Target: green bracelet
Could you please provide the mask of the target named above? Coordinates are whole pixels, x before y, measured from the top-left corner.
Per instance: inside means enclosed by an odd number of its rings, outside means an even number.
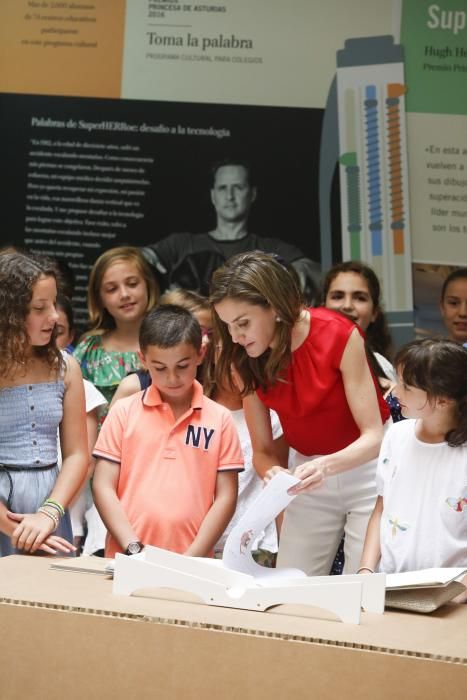
[[[59,503],[58,502],[51,499],[46,499],[43,504],[43,506],[49,506],[56,509],[59,513],[62,518],[65,514],[65,510],[63,506]]]

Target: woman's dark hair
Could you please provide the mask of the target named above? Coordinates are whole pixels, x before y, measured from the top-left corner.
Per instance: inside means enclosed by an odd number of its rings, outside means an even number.
[[[426,392],[430,402],[438,398],[446,398],[455,401],[458,413],[458,425],[446,434],[445,439],[451,447],[459,446],[467,442],[467,351],[462,346],[455,342],[444,338],[427,338],[414,341],[402,347],[397,353],[395,359],[395,365],[403,381],[406,385],[418,388]]]
[[[450,283],[459,279],[467,279],[467,267],[461,267],[454,270],[448,275],[444,281],[441,292],[441,302],[443,302],[445,296],[447,291],[447,289]]]
[[[221,321],[214,308],[213,319],[215,333],[220,339],[222,351],[216,364],[216,373],[220,385],[231,375],[231,365],[234,364],[244,385],[242,396],[250,393],[260,387],[265,390],[279,379],[291,360],[291,332],[303,308],[302,296],[295,277],[272,255],[256,251],[234,255],[221,267],[216,270],[212,276],[210,300],[214,306],[227,298],[267,309],[273,308],[280,320],[276,325],[276,334],[274,348],[268,350],[257,358],[250,358],[242,346],[233,342],[226,325]]]
[[[192,313],[183,307],[171,304],[164,304],[149,311],[143,319],[139,334],[139,342],[142,353],[150,346],[156,346],[164,349],[174,347],[181,343],[186,343],[194,347],[199,353],[202,343],[202,334],[200,325]]]
[[[35,284],[42,278],[51,277],[56,280],[56,268],[53,262],[49,259],[18,252],[0,254],[0,376],[5,377],[11,373],[15,373],[26,366],[30,344],[25,324],[29,312]],[[34,355],[46,361],[50,368],[60,369],[63,365],[62,355],[56,344],[56,330],[55,328],[47,345],[34,348]]]
[[[381,290],[380,283],[376,274],[371,267],[359,261],[347,261],[335,265],[328,271],[324,279],[322,294],[322,304],[325,305],[327,296],[332,283],[337,276],[341,273],[354,273],[359,275],[366,281],[376,314],[376,318],[368,327],[365,333],[369,349],[374,352],[377,352],[390,359],[392,354],[392,340],[382,306],[381,299]]]

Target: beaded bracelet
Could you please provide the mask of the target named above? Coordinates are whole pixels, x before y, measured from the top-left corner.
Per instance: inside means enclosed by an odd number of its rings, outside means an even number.
[[[44,501],[43,506],[49,506],[55,508],[59,513],[62,518],[65,514],[65,510],[63,506],[58,502],[49,498]]]
[[[54,523],[54,531],[58,528],[59,524],[59,520],[58,516],[57,516],[52,513],[48,511],[43,507],[40,507],[37,512],[42,513],[48,516]]]
[[[59,519],[62,517],[62,513],[60,509],[56,505],[46,502],[45,501],[41,507],[43,508],[47,508],[52,509],[52,513],[53,511]]]

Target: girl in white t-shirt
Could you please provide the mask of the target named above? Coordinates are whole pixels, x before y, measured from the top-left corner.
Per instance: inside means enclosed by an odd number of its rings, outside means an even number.
[[[365,573],[377,570],[390,573],[437,567],[467,567],[467,351],[455,342],[443,339],[424,339],[409,343],[400,350],[395,359],[397,382],[395,393],[400,403],[403,415],[409,419],[391,426],[384,437],[377,467],[377,481],[378,499],[369,523],[359,572]]]

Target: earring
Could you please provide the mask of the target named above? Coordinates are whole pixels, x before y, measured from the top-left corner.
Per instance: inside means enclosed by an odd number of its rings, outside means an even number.
[[[282,319],[278,316],[276,316],[276,323],[278,323],[282,322]]]

